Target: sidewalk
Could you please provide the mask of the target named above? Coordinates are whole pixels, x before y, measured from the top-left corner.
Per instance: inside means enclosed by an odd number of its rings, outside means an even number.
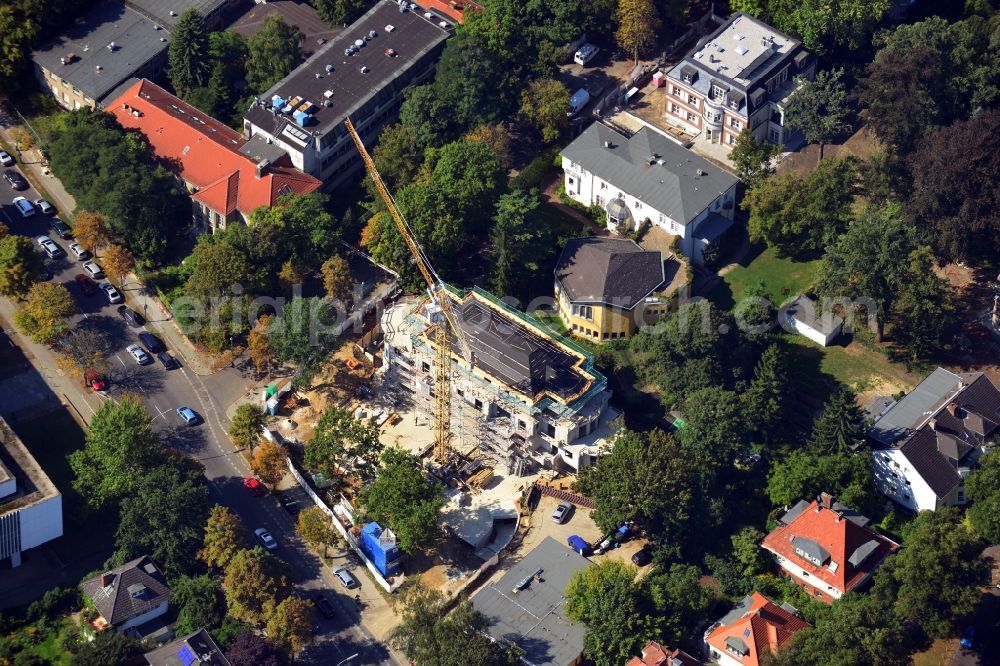
[[[13,150],[15,143],[9,131],[17,126],[9,117],[0,112],[0,137],[11,149],[11,155],[15,156],[22,172],[39,194],[55,205],[59,213],[60,218],[71,221],[75,218],[76,203],[74,199],[64,188],[61,183],[45,165],[41,152],[36,147],[21,153]]]

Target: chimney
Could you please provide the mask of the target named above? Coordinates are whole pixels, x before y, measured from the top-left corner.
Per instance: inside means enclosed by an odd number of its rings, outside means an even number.
[[[115,574],[108,572],[101,575],[101,579],[100,580],[102,587],[107,587],[111,586],[115,578]]]
[[[935,431],[937,430],[936,426],[937,426],[936,418],[931,418],[928,423],[930,429]]]
[[[958,409],[957,403],[951,402],[953,403],[948,404],[946,409],[951,416],[955,417],[957,413],[957,407]]]
[[[819,496],[818,501],[819,505],[829,510],[832,506],[833,498],[829,493],[825,492],[821,492]]]
[[[769,622],[766,626],[767,626],[768,643],[771,653],[774,654],[778,652],[778,644],[777,627],[773,624]]]
[[[269,159],[263,159],[257,163],[255,169],[255,175],[258,180],[267,174],[270,163]]]

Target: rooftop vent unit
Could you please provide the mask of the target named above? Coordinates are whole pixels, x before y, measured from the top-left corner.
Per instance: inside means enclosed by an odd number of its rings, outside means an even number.
[[[117,50],[119,45],[115,44],[117,43],[113,41],[109,43],[107,47],[109,51],[113,52]]]
[[[325,70],[328,75],[334,71],[334,67],[332,65],[328,64],[325,66]]]
[[[513,592],[516,593],[526,588],[530,585],[531,581],[542,574],[543,569],[539,568],[539,569],[524,578],[515,585]]]
[[[408,9],[406,5],[401,3],[399,6],[399,10],[400,14],[405,13],[409,10]]]
[[[359,49],[363,47],[365,44],[365,40],[363,39],[358,39],[354,42],[354,46]]]
[[[696,169],[696,175],[699,176],[706,176],[708,172],[706,172],[700,168]]]
[[[740,45],[742,46],[738,46],[735,50],[738,54],[742,56],[747,54],[749,50],[747,47]]]
[[[387,24],[385,27],[385,32],[389,33],[393,32],[395,30],[395,26],[391,24]]]
[[[739,41],[745,39],[745,35],[741,33],[737,32],[733,35],[734,40]]]
[[[393,58],[391,57],[396,57],[397,54],[395,50],[391,48],[389,48],[385,50],[385,55],[388,57]]]
[[[445,21],[440,21],[438,25],[443,29],[447,30],[451,27],[450,24]]]
[[[161,37],[160,40],[160,42],[167,42],[167,39],[165,37]]]
[[[161,28],[158,24],[154,24],[153,27],[153,28],[155,31],[159,31]]]
[[[328,99],[332,98],[334,94],[332,90],[326,90],[323,94],[324,98]]]
[[[368,38],[370,39],[374,39],[377,35],[376,31],[374,30],[370,30],[368,34]]]
[[[410,2],[409,5],[410,10],[415,11],[418,9],[418,5],[414,2]]]
[[[428,11],[423,14],[424,18],[429,19],[433,19],[434,17],[434,15],[430,12]]]
[[[172,10],[170,10],[169,15],[172,17],[176,17],[177,15],[176,11]]]
[[[369,68],[368,67],[363,65],[360,69],[361,73],[366,74],[369,72]]]

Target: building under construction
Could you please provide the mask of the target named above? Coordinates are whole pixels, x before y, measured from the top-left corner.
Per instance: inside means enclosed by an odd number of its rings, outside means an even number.
[[[460,291],[448,288],[452,309],[473,355],[470,364],[453,334],[449,335],[451,363],[451,434],[453,446],[466,452],[478,449],[506,463],[508,472],[519,475],[541,468],[569,471],[579,470],[607,452],[607,442],[618,414],[609,405],[610,391],[605,377],[593,367],[592,356],[575,344],[542,328],[534,319],[510,307],[481,289]],[[431,415],[433,407],[437,327],[446,325],[440,307],[430,299],[399,301],[382,317],[385,340],[383,370],[386,383],[411,393],[417,408]]]

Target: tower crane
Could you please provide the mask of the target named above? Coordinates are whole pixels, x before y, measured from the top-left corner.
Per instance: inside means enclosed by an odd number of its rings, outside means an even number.
[[[438,324],[435,334],[436,355],[435,360],[434,445],[435,459],[442,466],[448,461],[450,433],[450,391],[451,357],[448,340],[449,330],[459,343],[464,358],[471,365],[475,364],[473,354],[463,331],[459,326],[445,285],[434,269],[426,254],[417,242],[412,230],[397,206],[379,174],[373,161],[349,117],[344,123],[365,165],[366,169],[398,230],[405,241],[423,278],[427,284],[430,297],[444,315],[445,321]]]

